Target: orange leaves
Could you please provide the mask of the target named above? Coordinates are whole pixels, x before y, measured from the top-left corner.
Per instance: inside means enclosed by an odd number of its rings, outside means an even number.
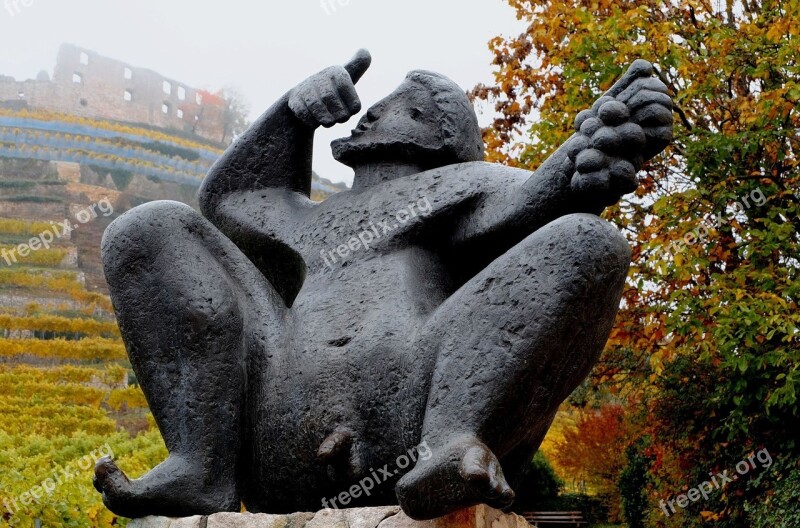
[[[773,43],[779,43],[782,39],[786,37],[789,32],[789,19],[776,19],[767,30],[765,35],[768,40]]]
[[[650,470],[656,497],[667,497],[686,483],[687,467],[724,467],[725,457],[747,443],[768,440],[788,453],[796,451],[795,433],[787,427],[796,413],[799,377],[794,376],[798,347],[799,213],[797,190],[800,186],[800,68],[800,2],[760,3],[717,3],[706,0],[570,0],[551,2],[512,0],[531,25],[521,37],[492,40],[498,54],[497,83],[484,89],[478,98],[497,103],[498,116],[486,134],[489,159],[534,170],[570,133],[571,120],[601,94],[630,62],[640,57],[656,62],[660,78],[672,89],[677,110],[674,147],[644,166],[636,193],[604,214],[626,234],[635,260],[615,328],[588,389],[575,397],[595,404],[629,398],[642,402],[640,417],[652,434],[657,461]],[[553,463],[583,478],[616,455],[599,447],[611,445],[616,425],[605,416],[591,415],[571,429],[570,440],[557,443],[569,455]],[[741,512],[748,493],[760,501],[759,491],[740,489],[706,505],[702,517],[712,523],[722,511],[728,519]],[[720,437],[732,440],[728,447],[717,443]]]
[[[570,478],[584,480],[601,492],[615,489],[617,477],[625,462],[624,450],[627,434],[627,428],[624,417],[624,408],[619,405],[606,405],[595,411],[581,412],[574,427],[565,428],[562,433],[563,439],[553,445],[552,460]]]
[[[721,520],[721,514],[711,511],[704,510],[700,512],[700,515],[703,520],[707,522],[715,522]]]

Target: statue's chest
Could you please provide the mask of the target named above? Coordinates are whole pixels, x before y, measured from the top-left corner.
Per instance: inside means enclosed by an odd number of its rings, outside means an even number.
[[[429,244],[446,243],[451,234],[450,230],[489,186],[488,178],[475,176],[476,166],[454,166],[385,183],[375,188],[359,192],[348,191],[333,196],[307,213],[300,229],[295,232],[295,246],[301,252],[311,270],[319,260],[325,266],[335,266],[337,262],[346,262],[368,257],[370,251],[387,254],[422,243]]]
[[[397,252],[417,244],[424,235],[439,228],[444,232],[447,220],[439,215],[430,198],[424,197],[406,202],[394,201],[378,205],[371,203],[362,204],[353,203],[335,210],[321,211],[316,217],[314,223],[298,236],[295,247],[300,248],[309,270],[324,268],[337,269],[358,261]]]

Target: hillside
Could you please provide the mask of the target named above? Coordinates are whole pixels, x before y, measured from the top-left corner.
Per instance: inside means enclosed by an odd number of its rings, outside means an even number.
[[[204,174],[223,150],[205,141],[144,126],[77,117],[40,110],[0,111],[0,408],[3,419],[0,425],[0,525],[28,528],[38,518],[46,526],[103,527],[125,524],[105,509],[91,483],[94,459],[112,452],[135,478],[164,459],[166,452],[125,354],[102,272],[99,250],[102,232],[113,219],[136,205],[159,199],[177,200],[196,207],[195,195]],[[313,198],[319,199],[344,189],[314,175]]]

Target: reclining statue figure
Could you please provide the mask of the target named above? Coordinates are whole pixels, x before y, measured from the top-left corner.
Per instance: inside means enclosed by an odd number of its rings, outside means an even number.
[[[397,504],[414,519],[430,519],[481,502],[500,509],[511,505],[516,486],[548,429],[561,402],[587,377],[609,337],[630,263],[630,250],[622,234],[596,215],[636,188],[636,172],[672,140],[672,102],[649,62],[638,59],[608,93],[576,118],[576,133],[534,172],[483,162],[483,142],[476,115],[464,91],[444,76],[426,71],[412,71],[396,91],[370,108],[349,137],[332,142],[333,157],[356,171],[353,187],[318,204],[310,199],[314,129],[345,122],[362,108],[354,86],[370,65],[371,56],[363,49],[345,66],[329,67],[298,85],[271,107],[213,166],[198,192],[201,214],[183,204],[163,200],[139,206],[113,221],[102,242],[105,271],[126,350],[170,454],[167,459],[141,478],[131,481],[109,457],[97,462],[95,484],[108,508],[123,517],[184,516],[230,511],[278,513]]]

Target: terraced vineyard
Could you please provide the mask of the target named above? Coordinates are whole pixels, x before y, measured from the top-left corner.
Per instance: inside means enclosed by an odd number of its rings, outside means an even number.
[[[30,528],[36,518],[42,520],[43,526],[96,527],[117,525],[121,522],[105,509],[91,482],[94,458],[111,453],[136,475],[159,463],[166,453],[140,389],[131,383],[132,376],[113,316],[109,299],[105,294],[87,290],[83,272],[78,269],[74,241],[63,240],[47,249],[42,249],[10,265],[0,261],[0,437],[0,478],[2,525]],[[50,228],[49,222],[0,218],[0,249],[10,249]]]
[[[106,510],[92,484],[94,460],[113,453],[135,478],[165,458],[167,453],[127,360],[103,276],[99,250],[103,230],[117,216],[137,204],[164,197],[192,203],[200,179],[222,149],[145,128],[75,118],[36,111],[10,112],[0,110],[0,419],[0,526],[31,527],[38,518],[45,527],[106,527],[126,524]]]
[[[126,524],[105,509],[92,483],[94,461],[112,452],[131,477],[137,477],[165,459],[166,450],[130,367],[117,327],[102,270],[99,247],[103,231],[112,220],[130,208],[150,200],[173,199],[196,206],[195,195],[204,174],[223,149],[202,140],[138,126],[86,119],[36,110],[12,111],[0,108],[0,468],[0,526],[31,527],[38,518],[44,527],[108,527]],[[312,186],[315,200],[344,188],[315,177]]]

